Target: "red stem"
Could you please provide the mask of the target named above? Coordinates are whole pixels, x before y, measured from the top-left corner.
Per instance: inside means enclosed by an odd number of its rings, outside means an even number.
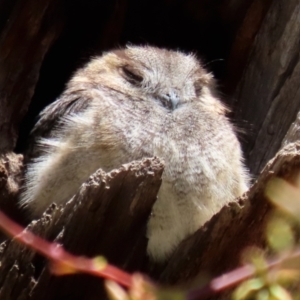
[[[71,254],[64,250],[62,246],[55,242],[51,243],[41,238],[26,230],[22,227],[7,217],[4,213],[0,211],[0,227],[15,239],[21,242],[56,263],[66,264],[70,267],[81,272],[89,273],[95,276],[102,277],[113,280],[122,285],[128,288],[132,287],[132,276],[129,274],[113,266],[108,264],[102,269],[97,268],[97,265],[93,259],[82,257],[75,256]]]
[[[192,291],[187,294],[187,300],[202,300],[212,296],[213,295],[221,292],[232,287],[236,286],[242,282],[254,276],[257,271],[255,267],[251,265],[246,265],[236,269],[211,280],[210,283],[202,288]],[[267,262],[267,270],[277,267],[282,264],[288,260],[291,260],[295,258],[300,258],[300,250],[297,249],[290,253],[287,253]]]
[[[55,263],[67,264],[70,268],[96,276],[113,280],[127,288],[132,288],[132,276],[129,274],[113,266],[108,264],[102,269],[98,267],[94,259],[89,259],[85,257],[79,257],[71,254],[64,250],[62,246],[57,243],[52,243],[48,242],[28,231],[7,217],[4,213],[0,211],[0,227],[15,239],[18,240],[46,257]],[[205,287],[187,293],[187,300],[205,299],[226,289],[233,287],[255,275],[256,270],[254,266],[250,265],[246,265],[224,274],[214,279]],[[296,249],[294,252],[284,256],[279,257],[271,261],[267,262],[267,270],[278,266],[289,259],[298,258],[300,257],[300,250]]]

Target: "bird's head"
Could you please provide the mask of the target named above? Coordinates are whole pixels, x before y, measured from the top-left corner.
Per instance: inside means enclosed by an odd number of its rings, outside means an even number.
[[[177,51],[173,51],[147,46],[129,46],[123,49],[114,50],[95,58],[73,78],[72,82],[81,82],[85,80],[92,82],[94,86],[100,85],[124,94],[133,100],[142,101],[150,101],[169,111],[173,111],[179,107],[188,103],[199,102],[206,106],[213,105],[214,109],[222,112],[226,109],[219,101],[215,101],[215,82],[212,75],[203,68],[200,61],[192,54],[187,54]]]

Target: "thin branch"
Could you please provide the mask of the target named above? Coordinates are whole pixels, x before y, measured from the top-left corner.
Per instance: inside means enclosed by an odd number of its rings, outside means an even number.
[[[0,227],[15,239],[48,258],[52,263],[52,269],[56,275],[61,275],[79,272],[83,272],[100,277],[113,280],[129,289],[132,285],[132,276],[129,274],[105,262],[105,259],[99,258],[89,259],[85,257],[79,257],[71,254],[64,250],[62,246],[55,242],[51,243],[46,241],[20,226],[10,219],[2,212],[0,210]]]
[[[250,265],[246,265],[236,269],[211,280],[210,283],[202,288],[193,290],[187,294],[187,300],[202,300],[212,296],[212,295],[216,294],[233,287],[250,278],[256,275],[257,270],[254,266]],[[293,260],[300,258],[300,249],[295,249],[294,251],[284,255],[282,255],[272,260],[266,262],[266,272],[272,269],[285,264],[287,265],[293,265]]]
[[[64,275],[79,272],[87,273],[95,276],[112,280],[122,285],[127,288],[132,288],[133,276],[107,263],[104,258],[98,257],[91,259],[84,257],[75,256],[65,251],[61,245],[55,242],[51,243],[35,235],[22,227],[7,217],[4,213],[0,211],[0,227],[15,239],[48,258],[52,264],[51,270],[57,275]],[[238,285],[243,281],[255,276],[257,269],[251,265],[245,265],[211,280],[209,284],[204,287],[188,292],[186,298],[188,300],[204,299]],[[293,262],[293,259],[300,258],[300,249],[296,249],[287,255],[282,255],[266,263],[266,271],[284,264]]]

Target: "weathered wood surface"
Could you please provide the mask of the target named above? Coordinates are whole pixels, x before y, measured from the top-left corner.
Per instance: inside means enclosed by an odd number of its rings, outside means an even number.
[[[298,112],[296,119],[291,125],[287,133],[282,142],[282,144],[281,146],[283,147],[290,143],[292,143],[300,140],[300,112]]]
[[[18,208],[17,202],[17,198],[21,184],[22,180],[23,160],[23,156],[16,154],[12,152],[8,152],[4,154],[0,154],[0,209],[13,219],[16,219],[20,222],[22,218]],[[0,242],[3,241],[4,235],[0,231]]]
[[[234,13],[235,17],[240,16],[241,20],[240,25],[236,28],[227,64],[228,68],[228,73],[225,79],[225,92],[231,94],[232,94],[236,86],[239,81],[244,69],[254,42],[256,36],[261,27],[267,13],[272,2],[272,0],[256,0],[246,3],[242,0],[241,2],[232,0],[227,0],[233,2],[230,6],[226,8],[226,12]],[[247,8],[245,13],[242,12],[243,6]]]
[[[181,244],[166,265],[155,266],[148,262],[145,252],[146,243],[145,232],[147,219],[159,188],[163,167],[159,160],[151,159],[133,163],[106,175],[99,169],[65,207],[51,207],[41,219],[30,224],[29,228],[43,237],[63,243],[67,249],[76,254],[95,255],[104,254],[113,263],[129,271],[141,269],[159,281],[171,285],[186,284],[196,287],[198,272],[207,271],[212,275],[217,275],[234,267],[239,263],[239,254],[246,245],[264,245],[263,230],[265,218],[271,207],[266,200],[263,193],[266,181],[273,176],[289,177],[299,166],[299,144],[293,144],[281,151],[273,161],[269,163],[247,195],[226,207],[201,229]],[[244,68],[231,105],[239,125],[244,123],[244,145],[248,164],[255,177],[270,158],[274,156],[280,147],[300,138],[300,114],[295,118],[300,109],[299,80],[299,41],[300,1],[248,0],[243,2],[234,0],[219,1],[220,9],[209,1],[188,1],[180,7],[173,1],[160,1],[166,11],[184,11],[185,17],[205,31],[210,25],[227,26],[227,36],[234,40],[228,64],[229,73],[226,90],[233,90]],[[29,0],[5,1],[0,2],[0,151],[12,150],[16,142],[19,122],[25,114],[35,89],[45,55],[68,23],[70,33],[74,24],[75,29],[66,40],[62,55],[53,54],[52,62],[59,58],[57,67],[61,67],[60,63],[71,64],[65,57],[83,53],[80,45],[87,42],[89,47],[97,45],[99,50],[116,46],[123,35],[133,37],[128,31],[132,24],[141,24],[132,17],[135,1],[102,1],[97,8],[101,7],[101,16],[108,16],[100,21],[88,20],[89,15],[81,16],[80,6],[90,13],[95,3],[91,1],[88,10],[83,2],[76,2],[69,24],[65,15],[61,17],[63,6],[67,11],[71,6],[64,1],[48,0],[35,1]],[[103,293],[101,280],[80,275],[58,278],[50,275],[45,265],[45,260],[14,241],[8,241],[1,245],[0,299],[99,299]],[[0,157],[0,208],[18,219],[15,203],[19,187],[22,168],[22,157],[8,151]],[[225,53],[230,45],[227,39],[223,50],[210,49],[206,40],[218,46],[224,44],[214,27],[209,37],[197,31],[195,40],[186,42],[186,46],[197,45],[212,54]],[[166,37],[160,36],[156,39],[161,46]],[[51,74],[43,80],[49,82],[56,77]],[[174,45],[175,39],[171,36],[167,45]],[[102,33],[90,42],[96,31]],[[162,30],[162,34],[170,33],[170,28]],[[149,33],[150,41],[155,41],[154,35]],[[153,30],[161,24],[158,19]],[[185,41],[187,37],[181,37],[177,41]],[[175,44],[184,50],[185,45]],[[220,16],[221,20],[209,20]],[[87,20],[88,25],[80,32]]]
[[[63,207],[52,205],[40,220],[31,222],[28,229],[49,240],[56,240],[73,254],[90,256],[104,255],[114,264],[128,271],[138,270],[142,268],[144,272],[151,274],[153,267],[147,260],[145,231],[148,217],[160,185],[163,166],[158,159],[146,159],[140,162],[133,162],[107,174],[99,170],[83,185],[75,196]],[[264,246],[264,226],[267,214],[272,209],[264,195],[265,185],[271,177],[278,176],[289,179],[300,166],[300,143],[287,145],[265,168],[255,184],[244,196],[224,208],[192,236],[184,240],[165,266],[156,266],[155,280],[168,285],[187,285],[194,288],[198,282],[197,276],[207,271],[211,275],[218,275],[239,265],[239,258],[244,248],[251,245]],[[22,295],[22,299],[95,299],[98,295],[104,297],[103,287],[100,279],[82,275],[62,277],[51,276],[45,264],[45,260],[32,251],[12,240],[8,240],[1,245],[0,297],[4,299],[20,299],[15,295]]]
[[[121,268],[131,271],[138,269],[144,262],[147,242],[146,237],[146,224],[160,186],[163,169],[163,165],[158,159],[152,158],[127,164],[118,169],[108,173],[99,170],[92,175],[86,183],[82,185],[77,194],[63,207],[51,206],[41,219],[34,221],[27,228],[47,240],[56,240],[72,253],[79,255],[94,256],[102,254],[110,261]],[[91,299],[96,295],[100,295],[102,291],[102,285],[100,280],[88,276],[56,277],[49,275],[48,268],[44,269],[45,260],[38,256],[34,252],[15,241],[9,240],[1,244],[0,299],[19,299],[14,295],[22,295],[22,299]]]
[[[263,247],[265,243],[264,233],[266,217],[272,207],[264,195],[266,185],[270,178],[277,176],[284,178],[291,178],[295,172],[299,172],[300,164],[300,143],[293,143],[288,145],[283,149],[267,164],[254,184],[248,192],[236,202],[233,202],[226,206],[197,232],[192,236],[184,241],[172,256],[170,261],[159,277],[160,281],[170,284],[178,284],[183,283],[197,277],[197,272],[203,272],[214,276],[219,275],[238,266],[243,249],[252,245]]]
[[[58,15],[59,11],[53,11],[56,6],[56,1],[50,0],[42,0],[37,2],[33,0],[22,0],[16,2],[12,9],[10,5],[2,3],[3,7],[10,11],[10,15],[2,15],[5,19],[5,25],[0,33],[0,134],[0,151],[11,151],[15,146],[18,135],[19,125],[27,110],[38,78],[41,65],[45,54],[59,33],[61,24],[60,24]],[[52,18],[56,18],[56,22],[52,22]]]
[[[247,134],[245,149],[248,164],[252,173],[256,176],[269,159],[275,155],[279,148],[291,124],[295,119],[300,107],[300,91],[299,87],[300,75],[299,47],[300,37],[300,5],[298,0],[290,0],[285,2],[273,1],[271,6],[257,35],[249,57],[247,66],[235,94],[233,106],[236,118],[243,122],[247,122],[245,130]]]

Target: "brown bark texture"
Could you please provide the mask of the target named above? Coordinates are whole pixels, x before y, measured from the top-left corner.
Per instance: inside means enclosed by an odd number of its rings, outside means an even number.
[[[271,177],[278,176],[290,180],[300,167],[300,145],[297,141],[300,135],[299,53],[300,31],[300,0],[290,0],[283,2],[272,0],[250,0],[242,2],[233,0],[213,1],[187,1],[181,10],[175,1],[159,1],[163,9],[188,13],[195,24],[207,31],[212,24],[227,28],[227,41],[223,53],[227,53],[227,65],[225,70],[224,89],[233,93],[231,106],[235,119],[245,132],[242,141],[248,165],[255,183],[245,195],[225,207],[193,235],[184,240],[165,264],[157,265],[149,261],[146,254],[146,224],[160,186],[164,165],[157,157],[129,163],[109,173],[98,170],[80,188],[76,195],[64,206],[51,205],[41,219],[32,221],[27,228],[43,238],[60,243],[71,253],[90,257],[103,255],[113,264],[129,272],[142,271],[160,283],[177,287],[194,288],[203,283],[207,277],[219,275],[239,265],[242,252],[248,246],[265,247],[264,229],[268,214],[272,208],[264,195],[265,186]],[[83,17],[78,13],[87,7],[79,1],[31,0],[0,1],[0,208],[13,218],[26,224],[17,203],[17,198],[22,182],[23,163],[21,154],[13,153],[17,140],[20,123],[24,117],[33,98],[38,99],[45,80],[59,80],[59,75],[50,77],[47,72],[64,51],[72,58],[73,53],[79,53],[78,48],[99,30],[100,35],[87,45],[101,51],[112,47],[135,32],[140,33],[128,16],[132,16],[132,9],[137,3],[129,0],[101,2],[101,23],[85,18],[72,34],[73,25]],[[50,273],[44,258],[12,239],[7,239],[0,245],[0,299],[18,300],[33,299],[101,299],[106,297],[102,280],[86,275],[55,277]],[[96,2],[90,0],[87,11],[93,11]],[[146,2],[151,12],[156,2]],[[159,35],[156,42],[159,46],[165,37]],[[154,33],[149,32],[148,39],[155,42]],[[191,43],[183,38],[179,41],[185,42],[182,47]],[[174,42],[170,37],[169,44]],[[222,295],[214,297],[221,299]]]
[[[244,73],[239,83],[235,93],[233,108],[237,119],[243,122],[247,122],[245,128],[249,133],[244,147],[250,170],[253,175],[257,176],[267,161],[273,157],[280,147],[283,140],[291,124],[295,120],[300,107],[300,92],[299,88],[300,72],[299,53],[300,31],[300,24],[299,20],[300,10],[299,1],[295,1],[291,0],[284,3],[273,1],[263,23],[262,24],[253,44]]]
[[[27,229],[48,240],[53,240],[64,245],[65,249],[76,255],[83,255],[92,257],[100,254],[105,256],[110,261],[121,268],[131,271],[138,269],[142,265],[145,258],[145,249],[147,242],[145,233],[147,221],[160,186],[163,169],[163,165],[158,158],[129,163],[118,169],[106,174],[101,169],[94,173],[86,183],[82,185],[78,192],[64,207],[50,206],[41,219],[32,222],[28,225]],[[13,240],[7,240],[1,246],[0,299],[92,299],[101,293],[102,286],[97,279],[85,276],[79,276],[59,278],[50,275],[43,258],[38,256],[31,250]]]
[[[230,203],[194,234],[182,242],[166,264],[155,266],[147,260],[146,249],[147,241],[145,236],[147,221],[160,186],[163,164],[156,158],[133,162],[106,174],[100,169],[94,173],[73,198],[64,207],[50,206],[41,219],[30,223],[27,229],[48,240],[54,240],[62,245],[73,254],[91,256],[103,255],[113,264],[130,272],[141,270],[152,275],[155,280],[168,286],[196,287],[205,275],[218,275],[239,265],[239,257],[247,246],[265,247],[264,228],[266,217],[272,208],[264,194],[265,188],[270,178],[276,176],[289,179],[300,169],[300,143],[291,143],[281,150],[266,166],[250,190],[237,201]],[[1,270],[0,275],[0,299],[94,299],[105,295],[100,279],[84,275],[78,275],[59,277],[50,274],[44,259],[11,238],[2,243],[0,249]]]
[[[4,152],[14,149],[18,135],[19,125],[27,110],[37,82],[42,61],[45,54],[59,33],[61,25],[59,21],[59,10],[54,10],[55,5],[55,1],[47,0],[43,0],[38,2],[31,0],[24,0],[20,1],[15,1],[15,5],[12,9],[6,20],[6,25],[3,29],[0,36],[0,95],[1,99],[0,104],[0,151]],[[53,16],[57,17],[57,22],[51,24],[50,21]]]

